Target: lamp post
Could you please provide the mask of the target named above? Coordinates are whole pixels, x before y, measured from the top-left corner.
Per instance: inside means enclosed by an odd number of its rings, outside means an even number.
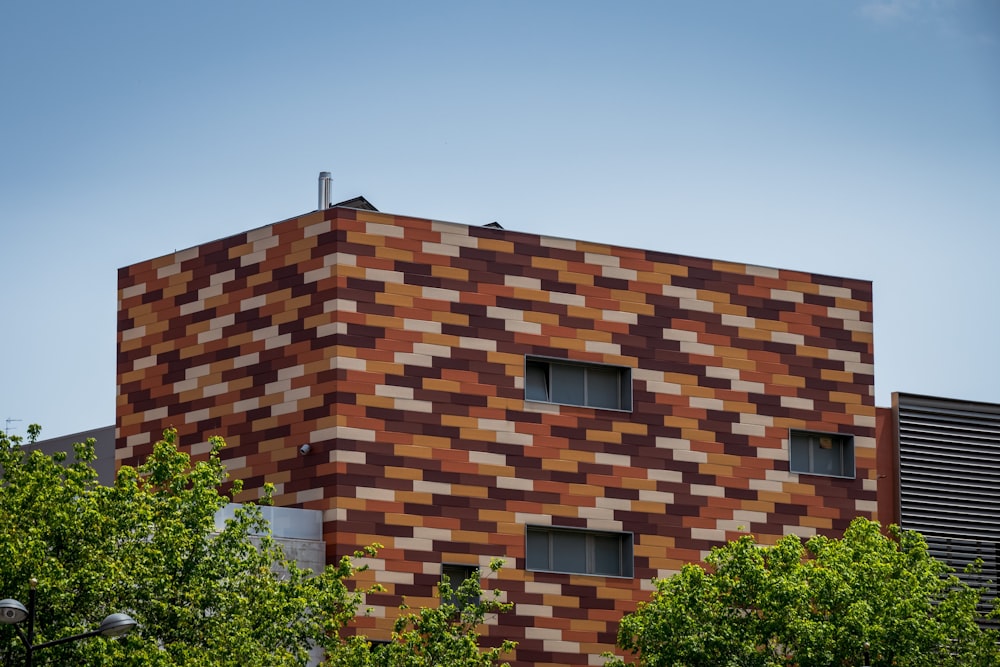
[[[115,637],[124,635],[131,631],[138,623],[128,615],[123,613],[114,613],[107,616],[101,623],[98,629],[67,637],[34,644],[34,632],[37,579],[33,578],[29,580],[30,586],[28,608],[15,599],[0,600],[0,622],[13,626],[26,651],[25,667],[32,667],[33,653],[38,650],[95,636]],[[27,631],[22,630],[19,624],[27,618]]]

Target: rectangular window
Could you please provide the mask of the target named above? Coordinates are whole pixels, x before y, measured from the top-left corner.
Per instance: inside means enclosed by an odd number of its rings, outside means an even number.
[[[855,474],[855,468],[853,436],[846,435],[792,430],[789,435],[790,449],[789,468],[791,472],[809,474],[853,478]]]
[[[450,586],[452,591],[452,599],[448,601],[455,605],[459,609],[463,609],[466,605],[475,603],[479,600],[472,598],[461,598],[456,594],[463,582],[472,577],[479,575],[479,568],[474,565],[452,564],[442,564],[441,573],[442,577],[442,581],[447,577]]]
[[[529,526],[526,530],[526,568],[530,570],[624,577],[633,577],[633,538],[631,533],[609,532],[535,526]]]
[[[528,356],[525,365],[525,400],[619,410],[632,410],[631,370],[627,367],[575,362]]]

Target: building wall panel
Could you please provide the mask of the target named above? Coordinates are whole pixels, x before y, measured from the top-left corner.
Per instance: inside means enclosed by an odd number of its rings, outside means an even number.
[[[359,624],[374,637],[386,638],[402,595],[411,606],[432,604],[441,561],[487,565],[491,557],[506,557],[508,567],[486,585],[502,587],[517,608],[488,629],[491,637],[519,640],[515,664],[587,664],[613,645],[618,619],[648,595],[650,577],[666,575],[746,530],[771,543],[783,534],[839,533],[856,515],[875,515],[875,470],[871,289],[869,282],[334,207],[121,269],[119,276],[118,461],[135,464],[165,427],[174,425],[193,450],[213,433],[227,438],[226,453],[252,498],[266,481],[276,484],[276,503],[323,510],[329,559],[375,541],[385,544],[369,574],[388,590],[367,600],[377,613]],[[634,533],[634,579],[525,571],[524,531],[528,523]],[[631,367],[633,410],[616,411],[524,401],[525,354]],[[790,427],[854,435],[857,477],[849,479],[794,474],[788,471],[788,434]],[[314,452],[302,457],[297,448],[308,441]]]

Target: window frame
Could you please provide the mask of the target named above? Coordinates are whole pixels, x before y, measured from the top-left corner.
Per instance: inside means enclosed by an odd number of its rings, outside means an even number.
[[[841,479],[855,479],[857,474],[856,453],[854,439],[852,434],[793,428],[788,433],[788,456],[789,472],[796,474],[820,476]],[[840,474],[815,471],[814,452],[816,447],[822,447],[821,443],[815,445],[814,441],[822,438],[830,438],[834,441],[832,446],[839,446]],[[808,449],[809,459],[807,468],[796,466],[794,460],[795,438],[809,437]],[[850,457],[849,463],[845,458],[845,453],[849,453]],[[849,464],[849,474],[845,472]]]
[[[634,533],[627,531],[610,531],[558,526],[530,524],[525,526],[525,569],[528,571],[590,576],[599,576],[626,579],[634,579]],[[557,569],[553,538],[554,533],[570,533],[581,534],[586,537],[586,571]],[[595,537],[613,537],[619,540],[618,575],[596,571]],[[528,535],[532,532],[545,534],[547,541],[547,560],[546,567],[539,567],[537,563],[532,565],[528,547]]]
[[[633,388],[632,367],[596,362],[569,360],[562,358],[528,354],[524,360],[524,401],[624,412],[633,412]],[[553,400],[553,366],[563,366],[582,369],[585,377],[583,384],[584,398],[582,403]],[[588,369],[612,370],[617,372],[617,406],[588,404],[590,385],[587,375]],[[545,377],[544,391],[546,398],[529,397],[530,386],[529,368],[544,367]]]
[[[478,575],[481,583],[482,577],[482,573],[479,565],[449,562],[442,562],[439,582],[443,580],[447,575],[452,592],[452,600],[441,600],[442,603],[448,603],[452,604],[460,611],[470,604],[475,604],[479,602],[480,598],[464,600],[458,599],[458,589],[466,579],[470,578],[474,573]],[[465,575],[458,579],[446,570],[462,571]]]

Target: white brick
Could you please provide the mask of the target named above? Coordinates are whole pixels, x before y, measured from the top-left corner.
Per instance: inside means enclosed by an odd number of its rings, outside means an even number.
[[[519,433],[516,431],[497,431],[496,436],[497,442],[501,442],[507,445],[519,445],[523,447],[529,447],[534,441],[534,437],[529,433]]]
[[[606,310],[602,310],[602,318],[607,321],[619,322],[623,323],[634,324],[638,322],[638,317],[636,313],[626,311]]]
[[[318,282],[330,278],[332,275],[332,267],[322,267],[320,268],[305,272],[303,275],[303,279],[305,283]]]
[[[708,356],[715,356],[715,347],[712,345],[700,343],[688,342],[680,342],[680,351],[684,353]]]
[[[713,302],[699,299],[685,299],[683,298],[679,300],[679,308],[703,312],[714,312],[715,308],[715,304]]]
[[[210,278],[210,285],[221,285],[225,283],[233,281],[235,278],[235,269],[230,269],[221,273],[213,274]]]
[[[692,463],[708,463],[708,454],[692,449],[674,449],[674,461],[688,461]]]
[[[533,640],[557,640],[561,638],[562,634],[562,630],[557,628],[535,627],[525,627],[525,638]],[[561,595],[561,587],[556,587],[559,589],[549,594]],[[525,586],[527,590],[527,581]]]
[[[312,392],[312,387],[306,386],[287,390],[282,397],[283,401],[290,402],[298,401],[310,397]]]
[[[759,415],[747,413],[742,413],[740,417],[740,423],[757,424],[765,426],[773,426],[773,417],[766,415]]]
[[[266,259],[266,250],[260,250],[246,254],[240,257],[240,263],[241,267],[244,267],[259,263]]]
[[[405,280],[404,275],[400,272],[381,269],[367,268],[365,271],[365,277],[369,280],[392,284],[401,284]]]
[[[755,318],[748,317],[729,314],[721,314],[721,323],[727,326],[731,326],[739,328],[756,328],[757,323]]]
[[[365,464],[367,460],[366,453],[361,451],[345,450],[334,450],[330,452],[329,459],[330,464],[339,462],[355,464]]]
[[[788,525],[783,526],[783,535],[795,535],[807,539],[813,537],[816,533],[816,529],[808,526]]]
[[[460,299],[460,294],[458,291],[454,290],[430,287],[422,287],[422,295],[424,298],[449,302],[458,302]]]
[[[520,320],[507,320],[505,323],[505,330],[515,332],[537,335],[541,335],[541,325],[538,323]]]
[[[587,340],[585,343],[585,351],[592,353],[618,355],[622,354],[620,345],[613,343]]]
[[[516,608],[515,613],[519,616],[528,617],[553,618],[553,607],[546,605],[520,604],[516,604],[515,607]]]
[[[246,232],[246,238],[249,243],[254,243],[272,237],[273,231],[271,226],[264,226]]]
[[[568,293],[553,291],[549,293],[549,302],[565,305],[582,306],[586,306],[586,298],[581,295],[573,293]]]
[[[316,488],[308,489],[295,493],[296,503],[303,503],[317,501],[323,500],[324,490],[321,486]],[[233,468],[237,468],[241,466],[235,466],[231,460],[228,465]]]
[[[693,539],[697,539],[715,542],[726,542],[726,534],[724,530],[718,529],[698,528],[696,527],[691,529],[691,536]]]
[[[429,242],[423,242],[422,247],[422,252],[426,254],[437,255],[452,257],[456,257],[460,256],[460,249],[457,245]]]
[[[539,245],[543,247],[559,248],[573,251],[577,250],[578,242],[574,240],[547,236],[543,236],[539,238]]]
[[[283,334],[271,338],[267,338],[264,342],[265,349],[273,349],[288,346],[291,342],[291,334]]]
[[[639,501],[653,502],[667,504],[672,504],[674,500],[674,494],[669,492],[656,491],[652,490],[647,490],[639,489]]]
[[[146,293],[146,283],[141,283],[136,285],[125,288],[122,291],[122,298],[127,299]]]
[[[783,491],[783,485],[782,481],[753,478],[748,480],[749,488],[753,490],[774,492],[779,493]]]
[[[502,488],[523,490],[530,491],[534,489],[533,480],[529,479],[509,477],[501,476],[496,477],[496,483],[497,487]]]
[[[394,539],[396,549],[404,549],[418,551],[429,552],[433,551],[433,540],[424,538],[412,538],[398,537]]]
[[[428,401],[398,398],[393,401],[394,409],[413,412],[425,413],[428,414],[433,412],[433,404]]]
[[[504,280],[505,286],[530,289],[541,289],[540,279],[536,278],[512,275],[505,275]]]
[[[404,387],[392,385],[380,385],[375,386],[375,394],[379,396],[397,398],[412,399],[414,394],[413,388],[409,387]]]
[[[748,393],[757,393],[761,394],[764,393],[764,383],[753,382],[742,380],[733,380],[731,383],[731,388],[735,391],[740,391]]]
[[[245,412],[259,407],[259,396],[239,401],[233,404],[233,411],[238,413],[241,412]]]
[[[860,319],[860,311],[842,308],[829,307],[827,311],[829,317],[837,319],[859,321]]]
[[[416,331],[432,333],[441,333],[441,323],[428,320],[404,319],[403,324],[403,329],[407,331]]]
[[[691,396],[689,399],[689,404],[691,407],[700,408],[711,410],[718,410],[720,411],[724,409],[724,402],[719,399],[696,396]]]
[[[635,270],[631,269],[615,267],[607,267],[607,266],[602,269],[602,275],[605,277],[630,281],[634,281],[637,277],[637,273]]]
[[[647,478],[652,480],[661,481],[672,483],[681,483],[683,480],[683,474],[677,470],[650,468],[647,471]]]
[[[305,238],[309,238],[329,232],[331,229],[331,221],[325,220],[308,226],[303,229],[303,235]]]
[[[159,268],[157,271],[157,277],[160,279],[175,275],[180,272],[180,263],[175,263]]]
[[[765,436],[766,430],[764,426],[756,424],[752,424],[734,423],[732,426],[732,433],[744,435],[761,437]]]
[[[547,651],[567,653],[576,654],[580,654],[580,643],[576,642],[559,640],[545,640],[543,643],[543,648]]]
[[[507,466],[506,455],[494,453],[484,451],[470,451],[468,457],[470,462],[473,463],[486,465]]]
[[[366,225],[366,229],[367,233],[376,236],[381,236],[397,238],[403,238],[405,235],[405,231],[402,227],[398,226],[374,222],[368,222]]]
[[[804,336],[798,334],[776,331],[772,331],[770,336],[772,341],[779,343],[782,343],[794,345],[803,345],[805,341]]]
[[[450,483],[433,482],[421,480],[413,480],[413,490],[416,492],[436,494],[443,495],[451,495],[452,491],[452,487]]]
[[[740,375],[739,369],[716,366],[707,366],[705,369],[706,376],[711,377],[734,380],[739,379]]]
[[[198,387],[198,378],[191,378],[181,381],[175,382],[173,385],[173,390],[175,393],[179,393],[192,390]]]
[[[394,363],[425,367],[429,367],[433,366],[433,357],[429,355],[400,352],[394,353]]]
[[[357,257],[351,254],[338,252],[324,256],[324,266],[357,266]]]
[[[770,278],[778,278],[780,274],[778,270],[772,268],[753,265],[746,265],[745,270],[747,275],[751,275]]]
[[[632,505],[631,501],[627,499],[619,498],[599,497],[595,499],[595,506],[601,508],[607,508],[612,510],[631,511]]]
[[[157,358],[155,354],[141,358],[137,359],[133,362],[133,370],[139,370],[151,367],[156,365]]]
[[[478,418],[478,428],[483,430],[492,431],[500,431],[513,432],[515,429],[515,424],[508,420],[482,418]]]
[[[670,296],[682,299],[697,299],[698,295],[697,290],[690,288],[681,286],[669,285],[663,285],[662,290],[662,294],[665,296]]]
[[[851,290],[849,288],[830,286],[831,285],[820,284],[818,287],[818,293],[825,296],[845,298],[849,299],[853,297]]]
[[[384,489],[372,487],[357,487],[355,491],[355,498],[384,501],[395,501],[395,491],[391,489]]]
[[[804,298],[802,293],[788,290],[775,289],[771,289],[771,298],[777,300],[799,303],[803,302]]]
[[[814,410],[814,401],[811,399],[788,396],[780,396],[780,405],[787,408],[807,410]]]
[[[631,467],[631,457],[626,455],[612,454],[605,452],[596,452],[594,455],[594,460],[595,464],[627,467]]]
[[[473,349],[487,351],[496,351],[497,347],[497,341],[493,340],[465,337],[460,337],[459,342],[459,347],[466,349]]]

